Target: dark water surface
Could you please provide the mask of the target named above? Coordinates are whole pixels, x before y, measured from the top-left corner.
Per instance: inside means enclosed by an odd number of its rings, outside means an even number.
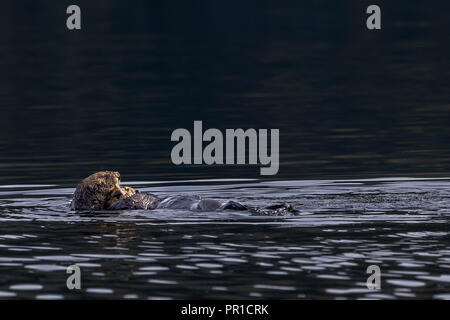
[[[193,130],[193,120],[202,120],[204,128],[280,128],[280,171],[277,180],[394,176],[449,176],[450,104],[448,86],[450,77],[449,1],[437,1],[378,1],[383,10],[383,30],[369,33],[365,26],[366,1],[288,1],[282,5],[265,1],[230,3],[204,1],[197,4],[143,1],[80,1],[84,19],[82,32],[69,32],[65,26],[65,2],[44,0],[39,5],[32,1],[6,1],[0,21],[0,45],[3,56],[0,60],[0,184],[37,183],[73,183],[90,173],[104,169],[113,169],[132,179],[143,181],[206,178],[255,178],[260,175],[258,167],[236,166],[213,166],[177,167],[170,162],[170,152],[175,143],[170,141],[171,132],[179,127]]]
[[[65,26],[67,1],[3,1],[0,17],[0,298],[439,298],[450,298],[449,214],[450,210],[450,105],[449,82],[450,76],[449,1],[375,1],[382,9],[382,31],[370,32],[365,28],[366,8],[372,1],[183,1],[76,1],[82,10],[82,31],[69,32]],[[184,193],[237,201],[260,206],[287,201],[300,209],[300,215],[289,217],[257,217],[242,213],[197,213],[178,211],[130,212],[90,215],[70,212],[67,206],[77,181],[94,172],[107,169],[120,171],[124,179],[140,189],[166,195]],[[280,169],[278,175],[260,181],[259,166],[174,166],[170,160],[172,130],[182,127],[192,130],[194,120],[202,120],[204,128],[280,128]],[[69,291],[65,286],[67,266],[76,263],[82,268],[82,291]],[[382,291],[369,291],[365,285],[367,265],[379,265],[382,272]]]

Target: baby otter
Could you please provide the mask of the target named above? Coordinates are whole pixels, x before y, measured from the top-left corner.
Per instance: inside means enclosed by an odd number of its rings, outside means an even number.
[[[195,211],[241,210],[246,210],[258,215],[285,215],[298,212],[292,206],[283,204],[269,207],[262,209],[248,206],[232,201],[222,202],[217,200],[207,199],[202,199],[198,196],[175,196],[164,198],[148,193],[141,193],[137,190],[128,186],[120,186],[120,173],[111,171],[102,171],[93,174],[81,181],[78,185],[74,193],[72,201],[70,206],[72,210],[85,210],[89,211],[110,210],[128,210],[135,209],[148,210],[165,208],[174,209],[183,209]]]

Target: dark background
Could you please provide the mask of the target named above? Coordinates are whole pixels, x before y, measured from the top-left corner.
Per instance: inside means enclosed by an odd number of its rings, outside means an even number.
[[[171,180],[178,179],[259,177],[259,166],[174,166],[170,160],[172,130],[181,127],[192,130],[193,120],[202,120],[205,128],[280,128],[280,171],[270,179],[309,179],[393,176],[448,176],[450,155],[449,102],[449,1],[137,1],[9,1],[2,1],[0,23],[0,184],[37,183],[72,183],[100,169],[120,170],[124,180]],[[66,27],[66,7],[71,4],[80,5],[82,12],[82,31],[69,31]],[[366,30],[366,7],[371,4],[380,5],[382,12],[382,31]]]

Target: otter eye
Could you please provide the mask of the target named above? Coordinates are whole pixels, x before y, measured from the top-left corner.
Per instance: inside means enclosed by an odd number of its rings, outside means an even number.
[[[115,191],[112,195],[112,197],[119,199],[120,199],[121,195],[122,195],[120,191]]]

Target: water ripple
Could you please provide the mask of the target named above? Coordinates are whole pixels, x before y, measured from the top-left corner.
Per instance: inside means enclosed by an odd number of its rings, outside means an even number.
[[[215,212],[207,213],[171,210],[108,212],[85,214],[72,212],[68,208],[72,188],[29,186],[25,187],[5,186],[0,190],[0,298],[59,299],[76,299],[82,297],[96,297],[118,299],[250,298],[299,299],[318,298],[347,299],[397,299],[420,298],[449,299],[447,286],[450,282],[449,215],[443,214],[449,210],[450,184],[447,179],[394,179],[291,181],[215,181],[213,187],[193,181],[174,185],[149,182],[134,182],[152,192],[168,194],[188,191],[202,196],[232,199],[253,205],[261,206],[282,201],[291,203],[300,210],[299,216],[277,217],[256,217],[244,212]],[[82,287],[80,292],[66,289],[67,267],[73,264],[80,266]],[[367,267],[374,264],[381,268],[381,290],[371,290],[366,287]]]

